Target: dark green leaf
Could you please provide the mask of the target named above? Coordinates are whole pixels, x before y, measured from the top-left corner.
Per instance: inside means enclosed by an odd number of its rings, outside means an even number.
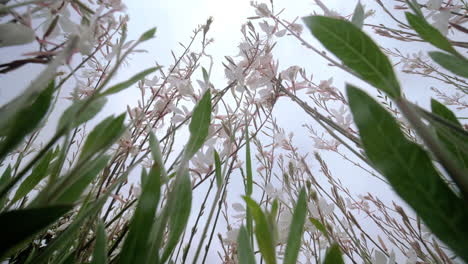
[[[187,170],[181,174],[181,177],[179,182],[176,175],[176,182],[175,187],[168,197],[168,201],[172,201],[169,210],[169,230],[168,239],[163,254],[161,258],[161,262],[164,263],[169,257],[172,252],[176,246],[187,224],[190,215],[192,199],[192,188],[191,181]]]
[[[458,53],[452,46],[446,37],[442,35],[442,33],[427,22],[423,17],[406,12],[406,17],[410,25],[419,35],[422,39],[441,49],[453,54],[457,55]]]
[[[247,230],[244,226],[241,226],[239,230],[238,239],[237,238],[238,246],[238,256],[239,264],[254,264],[256,263],[254,253]]]
[[[145,78],[147,75],[152,73],[159,69],[161,67],[152,67],[137,74],[132,77],[126,81],[122,82],[111,87],[99,95],[102,96],[106,96],[117,93],[129,87],[139,81]]]
[[[72,175],[67,176],[67,179],[64,179],[64,184],[61,184],[59,188],[56,195],[58,197],[56,201],[58,203],[74,203],[77,201],[88,186],[90,184],[95,180],[97,175],[104,169],[108,162],[111,157],[104,155],[98,157],[94,160],[88,163],[81,169],[77,171]]]
[[[288,236],[288,240],[287,244],[283,264],[293,264],[297,263],[297,259],[301,245],[304,228],[304,224],[306,219],[307,211],[307,205],[305,189],[302,188],[299,195],[292,219]]]
[[[153,38],[156,31],[156,28],[151,28],[151,29],[142,34],[142,35],[139,39],[140,42],[142,42],[150,39]]]
[[[355,8],[351,21],[355,26],[361,29],[362,28],[365,16],[364,8],[363,7],[360,1],[359,1]]]
[[[419,3],[415,0],[406,0],[406,2],[410,8],[411,8],[414,13],[420,17],[424,17],[424,16],[420,8]]]
[[[436,236],[448,246],[463,259],[468,260],[468,209],[464,201],[455,195],[442,179],[434,167],[427,153],[418,145],[408,140],[400,130],[400,126],[387,111],[364,92],[348,84],[347,90],[350,107],[356,124],[367,156],[373,164],[387,179],[394,189],[415,211]]]
[[[377,88],[383,91],[393,98],[397,98],[401,96],[400,87],[394,72],[392,65],[386,56],[374,42],[371,38],[351,23],[345,20],[319,16],[310,16],[303,19],[306,25],[308,26],[312,33],[325,47],[342,60],[345,65],[355,71],[361,78]]]
[[[343,264],[345,263],[342,257],[342,254],[339,247],[336,243],[335,243],[331,245],[327,250],[324,262],[324,264]]]
[[[151,230],[154,220],[157,207],[159,202],[161,189],[161,174],[162,168],[155,163],[151,169],[145,184],[142,185],[142,191],[133,217],[131,221],[130,227],[120,254],[120,263],[147,263],[150,252],[147,248],[150,236]]]
[[[54,155],[54,150],[49,150],[33,170],[29,176],[25,179],[19,187],[15,194],[14,198],[13,198],[11,203],[14,203],[25,196],[43,179],[47,176],[48,169],[52,159]]]
[[[0,179],[0,190],[2,190],[10,181],[12,177],[11,176],[12,170],[10,165],[8,165],[8,166],[3,173]],[[0,208],[3,208],[8,197],[8,192],[2,197],[0,197]]]
[[[445,126],[440,123],[431,122],[436,131],[438,137],[448,150],[452,153],[458,164],[462,168],[466,171],[468,170],[468,137],[457,132],[459,131],[454,131],[452,127]],[[432,98],[431,103],[432,112],[453,126],[463,130],[462,126],[454,114],[444,105],[433,99]]]
[[[276,263],[275,243],[272,230],[266,216],[263,212],[258,204],[253,200],[250,197],[244,196],[244,200],[245,200],[248,207],[251,211],[253,218],[255,221],[255,234],[260,251],[262,255],[265,260],[266,264],[272,264]]]
[[[31,237],[51,224],[64,214],[74,207],[70,205],[58,205],[56,206],[52,206],[41,208],[14,210],[0,214],[0,224],[3,228],[2,234],[0,240],[0,256],[2,256],[8,251],[12,249],[18,244]]]
[[[218,188],[221,188],[223,183],[223,180],[221,168],[221,163],[219,155],[217,151],[215,149],[214,153],[215,169],[215,173],[217,185]]]
[[[183,160],[186,161],[190,160],[193,156],[203,145],[207,137],[210,124],[211,114],[211,94],[209,88],[203,96],[194,109],[190,124],[189,126],[190,136],[187,146],[185,147],[185,151]]]
[[[125,114],[121,114],[121,115],[115,118],[111,116],[107,118],[97,125],[93,130],[88,136],[83,146],[79,161],[86,157],[89,157],[104,149],[108,147],[118,139],[123,133],[125,128],[124,124]]]
[[[437,63],[447,70],[455,74],[463,77],[468,78],[468,61],[465,59],[458,56],[453,56],[455,55],[448,54],[441,52],[429,52],[429,56]]]
[[[105,98],[97,98],[91,102],[84,108],[83,108],[87,101],[85,100],[81,100],[74,103],[66,110],[65,110],[60,119],[57,128],[57,130],[61,130],[64,126],[68,125],[70,130],[92,119],[96,114],[100,112],[108,100]]]
[[[97,228],[97,232],[95,246],[93,254],[93,259],[91,263],[92,264],[104,264],[108,263],[107,256],[107,238],[105,230],[105,226],[103,222],[99,221]]]
[[[37,128],[43,118],[47,113],[52,100],[54,89],[54,82],[52,81],[47,88],[36,97],[31,104],[21,109],[13,118],[8,121],[8,127],[2,127],[6,132],[6,138],[0,143],[0,161],[23,140],[25,136]]]

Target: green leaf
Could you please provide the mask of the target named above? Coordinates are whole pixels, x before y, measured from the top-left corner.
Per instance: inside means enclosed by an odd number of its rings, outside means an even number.
[[[202,68],[202,72],[205,83],[208,84],[209,82],[209,75],[205,68],[203,66]]]
[[[124,123],[125,115],[126,114],[122,114],[115,118],[111,116],[107,118],[97,125],[93,130],[88,136],[83,146],[81,154],[79,160],[82,160],[84,158],[89,157],[104,149],[108,147],[113,143],[121,136],[125,129]]]
[[[21,143],[25,136],[36,129],[45,115],[47,114],[52,100],[54,89],[54,82],[51,82],[48,87],[37,96],[30,105],[22,108],[13,118],[9,120],[7,127],[2,127],[6,132],[6,138],[0,143],[0,160],[3,160],[6,155],[20,143]]]
[[[400,126],[387,111],[364,92],[348,84],[347,91],[350,107],[361,138],[366,155],[373,164],[387,179],[399,196],[409,204],[438,238],[449,246],[452,250],[466,261],[468,260],[468,209],[464,201],[455,195],[441,178],[428,155],[420,146],[408,140],[400,130]]]
[[[59,130],[68,125],[70,130],[90,120],[94,117],[99,113],[107,102],[107,98],[97,98],[91,102],[89,102],[87,106],[83,108],[87,101],[88,100],[83,100],[77,101],[70,106],[70,107],[65,110],[60,119],[57,128]]]
[[[147,75],[152,73],[159,69],[161,67],[154,67],[147,69],[135,75],[126,81],[122,82],[111,87],[99,95],[102,96],[106,96],[117,93],[127,88],[141,80],[145,78]]]
[[[446,37],[438,30],[429,24],[423,17],[406,12],[405,14],[409,24],[419,35],[422,39],[441,49],[458,56],[458,53],[452,46]]]
[[[144,33],[142,35],[139,39],[139,42],[142,42],[150,39],[153,38],[156,31],[156,27],[154,28],[152,28]]]
[[[168,198],[171,202],[171,206],[167,208],[169,208],[169,230],[168,239],[163,254],[161,258],[161,263],[163,263],[168,259],[172,252],[175,248],[181,236],[184,231],[188,221],[190,215],[192,199],[192,188],[191,181],[189,175],[188,170],[185,169],[181,176],[180,180],[179,182],[176,175],[176,182],[174,190],[170,194]]]
[[[246,137],[245,135],[246,143],[246,190],[246,195],[250,197],[253,191],[253,179],[252,172],[251,157],[250,142],[248,130],[248,126],[246,124]]]
[[[325,235],[325,237],[329,238],[329,235],[324,225],[318,220],[314,218],[310,217],[309,220],[317,229],[318,230],[323,234]]]
[[[221,169],[221,163],[219,155],[217,151],[215,149],[214,153],[215,169],[215,173],[217,185],[218,188],[221,188],[223,183],[223,179]]]
[[[203,96],[194,109],[190,124],[189,126],[190,136],[187,146],[185,147],[185,151],[183,160],[186,161],[190,160],[193,156],[203,145],[207,137],[210,124],[211,116],[211,108],[212,110],[211,101],[211,94],[209,88]]]
[[[1,190],[9,183],[12,178],[11,176],[12,170],[10,165],[8,165],[8,166],[3,173],[0,179],[0,190]],[[4,207],[5,203],[7,200],[8,196],[8,192],[6,192],[6,194],[2,197],[0,197],[0,209]]]
[[[54,154],[54,150],[49,150],[33,170],[29,176],[25,179],[19,187],[15,194],[14,198],[12,199],[11,204],[12,204],[19,200],[25,196],[43,179],[47,176],[49,165],[53,158]]]
[[[431,122],[436,131],[437,135],[440,140],[445,146],[453,155],[460,167],[467,171],[468,171],[468,150],[467,146],[468,142],[468,137],[461,135],[458,131],[454,131],[453,128],[439,123]],[[432,112],[453,126],[463,130],[463,128],[461,124],[453,113],[444,105],[433,99],[432,98],[431,103]]]
[[[0,256],[3,256],[7,252],[25,240],[31,237],[51,224],[64,214],[74,207],[70,205],[58,205],[56,206],[52,206],[40,208],[27,209],[23,209],[10,211],[0,214],[0,224],[3,228],[0,240]]]
[[[343,264],[345,263],[342,257],[342,254],[338,244],[335,243],[331,245],[327,250],[324,262],[324,264]]]
[[[406,0],[407,5],[411,8],[414,13],[416,13],[416,15],[420,17],[424,17],[424,16],[420,8],[419,3],[415,0]]]
[[[355,8],[351,21],[355,26],[361,29],[363,27],[363,23],[365,18],[365,14],[364,9],[360,1],[359,1]]]
[[[99,173],[105,168],[107,164],[110,159],[110,156],[104,155],[98,157],[94,160],[85,164],[82,169],[78,170],[75,174],[69,175],[59,187],[57,195],[59,198],[55,199],[57,203],[75,203],[86,189],[96,178]]]
[[[254,253],[247,230],[244,226],[240,226],[237,242],[238,242],[238,247],[237,251],[239,264],[254,264],[256,263]]]
[[[343,61],[345,65],[353,70],[364,80],[387,94],[392,98],[397,98],[401,96],[400,87],[394,72],[392,65],[386,56],[374,42],[371,38],[351,23],[341,19],[319,16],[309,16],[302,19],[309,28],[314,36],[330,51]]]
[[[160,199],[161,187],[161,172],[163,169],[155,163],[151,169],[145,184],[142,185],[142,192],[139,198],[138,204],[130,224],[129,231],[120,254],[120,263],[145,263],[149,260],[148,257],[150,253],[147,248],[156,211]]]
[[[164,163],[162,157],[161,148],[160,150],[160,145],[159,141],[153,133],[150,133],[150,145],[151,149],[152,157],[158,167],[159,166],[161,169],[161,176],[162,180],[167,180],[167,173],[164,167]]]
[[[269,224],[266,216],[263,212],[258,204],[253,200],[250,197],[244,196],[244,200],[245,200],[248,207],[251,211],[253,218],[255,221],[255,234],[260,251],[262,255],[265,260],[266,264],[276,264],[275,244],[272,229]]]
[[[461,57],[452,55],[441,52],[429,52],[429,55],[434,61],[447,70],[457,75],[461,76],[465,78],[468,78],[468,61],[465,59]]]
[[[97,228],[97,232],[95,246],[93,254],[93,259],[91,263],[92,264],[104,264],[108,263],[107,256],[107,238],[105,230],[105,226],[103,222],[99,221]]]
[[[287,244],[283,264],[293,264],[297,263],[297,259],[301,245],[302,238],[304,229],[304,224],[306,219],[307,211],[307,205],[305,189],[302,188],[299,195],[292,219],[288,236],[288,240]]]

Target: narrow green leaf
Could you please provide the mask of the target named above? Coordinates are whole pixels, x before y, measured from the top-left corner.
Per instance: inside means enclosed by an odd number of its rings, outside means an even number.
[[[95,180],[97,176],[105,167],[110,159],[111,156],[103,155],[88,163],[83,166],[83,169],[78,170],[74,175],[68,175],[66,179],[63,179],[65,183],[60,185],[59,189],[56,195],[60,197],[55,200],[58,203],[75,203],[80,197],[89,185]]]
[[[91,102],[84,108],[83,108],[86,103],[86,100],[81,100],[74,103],[68,108],[64,112],[61,117],[58,124],[57,129],[58,130],[62,129],[64,126],[69,125],[69,129],[72,129],[90,120],[94,117],[99,113],[107,102],[107,98],[97,98]]]
[[[107,238],[105,230],[105,226],[103,222],[99,221],[97,228],[97,232],[95,246],[93,254],[93,259],[91,263],[92,264],[104,264],[108,263],[107,256]]]
[[[415,211],[436,236],[447,245],[464,260],[468,261],[468,212],[468,208],[463,200],[456,196],[441,178],[428,155],[420,146],[408,140],[401,131],[399,125],[387,111],[364,92],[348,84],[347,91],[350,106],[367,156],[374,165],[387,179],[394,189]]]
[[[364,9],[360,1],[359,1],[355,8],[351,21],[355,26],[361,29],[363,26],[365,15]]]
[[[393,70],[392,65],[389,60],[371,38],[351,23],[341,19],[319,16],[309,16],[302,19],[309,28],[314,36],[330,51],[343,61],[345,65],[353,70],[364,80],[387,94],[392,98],[396,98],[401,97],[400,86]]]
[[[203,66],[202,69],[203,76],[205,83],[207,83],[208,85],[209,81],[209,75],[205,68]]]
[[[187,224],[190,215],[192,199],[192,188],[191,181],[189,175],[188,170],[186,170],[183,172],[179,182],[177,182],[177,175],[176,180],[176,184],[174,190],[170,194],[167,201],[171,200],[171,207],[169,207],[169,230],[168,239],[163,254],[161,258],[161,263],[164,263],[168,259],[172,252],[175,248]]]
[[[293,264],[297,263],[298,256],[301,245],[306,217],[307,213],[307,205],[305,189],[302,188],[299,195],[294,211],[290,228],[288,236],[288,240],[287,244],[283,264]]]
[[[119,263],[145,263],[149,260],[148,257],[150,253],[147,248],[154,219],[157,207],[159,202],[161,189],[161,174],[162,168],[155,163],[151,169],[145,184],[142,185],[142,192],[139,198],[138,204],[131,222],[127,236],[120,254]]]
[[[71,205],[58,205],[56,206],[51,206],[42,208],[24,209],[10,211],[0,214],[0,225],[4,227],[0,239],[0,256],[2,256],[8,251],[12,249],[18,244],[31,237],[57,220],[61,216],[73,208]]]
[[[152,157],[158,167],[159,166],[161,169],[161,179],[165,181],[166,179],[167,181],[167,173],[165,167],[164,169],[164,164],[160,147],[160,145],[159,141],[153,133],[150,133],[150,145],[151,149]]]
[[[154,28],[152,28],[144,33],[142,35],[139,39],[139,42],[142,42],[150,39],[153,38],[156,31],[156,27]]]
[[[238,251],[237,251],[239,264],[254,264],[256,263],[254,253],[247,230],[244,226],[241,226],[239,230],[238,239],[237,238],[238,246]]]
[[[211,94],[209,88],[203,96],[194,109],[190,124],[189,126],[190,136],[187,146],[185,148],[184,156],[183,160],[186,161],[190,160],[193,156],[203,145],[207,137],[210,124],[211,116],[211,108],[212,110],[211,101]]]
[[[310,217],[309,220],[317,229],[318,230],[324,235],[325,235],[325,237],[329,238],[329,235],[324,225],[318,220],[314,218]]]
[[[468,60],[465,59],[461,57],[452,55],[441,52],[429,52],[429,55],[434,61],[447,70],[457,75],[461,76],[465,78],[468,78]]]
[[[145,78],[147,75],[152,73],[159,69],[161,67],[154,67],[147,69],[139,73],[138,73],[126,81],[122,82],[111,87],[99,95],[102,96],[106,96],[117,93],[127,88],[141,80]]]
[[[415,0],[406,0],[406,2],[408,5],[416,15],[420,17],[424,17],[424,16],[417,1]]]
[[[91,156],[104,149],[108,147],[120,137],[124,131],[125,127],[124,124],[125,114],[121,114],[121,115],[115,118],[111,116],[107,118],[97,125],[93,130],[88,136],[83,146],[79,161],[86,157]]]
[[[451,127],[448,127],[439,123],[431,122],[436,131],[438,137],[448,150],[452,153],[458,164],[462,168],[466,171],[468,171],[468,137],[461,135],[458,131],[454,131]],[[444,105],[433,99],[432,98],[431,103],[432,113],[442,118],[447,122],[460,129],[463,130],[463,128],[461,124],[453,113]]]
[[[11,119],[9,121],[8,127],[4,127],[1,129],[5,129],[6,135],[5,139],[0,144],[0,161],[24,139],[24,137],[36,129],[48,111],[52,100],[54,89],[54,82],[51,82],[48,87],[37,96],[31,104],[23,108]]]
[[[345,263],[342,257],[342,254],[338,244],[335,243],[331,245],[327,250],[324,262],[324,264],[343,264]]]
[[[215,169],[215,173],[217,185],[218,188],[221,188],[223,183],[223,179],[221,169],[221,163],[219,155],[217,151],[215,149],[214,153]]]
[[[441,49],[458,56],[458,52],[454,49],[446,37],[442,33],[427,22],[423,17],[406,12],[405,14],[409,24],[419,35],[422,39]]]
[[[10,181],[12,177],[11,176],[12,170],[10,165],[8,165],[8,166],[3,173],[0,179],[0,190],[2,190]],[[2,197],[0,197],[0,208],[3,208],[7,200],[8,196],[8,192],[6,192],[6,194]]]
[[[248,130],[248,126],[246,124],[246,137],[245,135],[246,141],[246,188],[246,195],[250,197],[253,191],[253,179],[252,172],[251,157],[250,142]]]
[[[265,260],[266,264],[275,264],[276,262],[275,244],[272,231],[269,224],[266,216],[263,212],[258,204],[253,200],[250,197],[244,196],[244,200],[245,200],[248,207],[251,211],[253,218],[255,221],[255,234],[260,251],[262,255]]]
[[[47,176],[49,165],[51,162],[54,155],[54,150],[49,150],[33,170],[29,176],[24,180],[17,190],[14,197],[11,202],[12,204],[25,196],[43,179]]]

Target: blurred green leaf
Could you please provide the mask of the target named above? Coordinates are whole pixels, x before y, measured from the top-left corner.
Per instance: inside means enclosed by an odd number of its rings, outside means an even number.
[[[11,202],[11,205],[17,201],[27,195],[40,181],[46,177],[48,172],[49,166],[53,158],[54,154],[54,150],[49,150],[46,154],[35,167],[31,173],[21,184],[17,190],[14,197]]]
[[[351,22],[357,27],[361,29],[363,27],[363,23],[365,18],[365,14],[364,9],[360,1],[359,1],[356,6],[352,17]]]
[[[246,125],[246,133],[245,137],[246,143],[246,188],[246,195],[250,197],[253,191],[253,180],[252,171],[251,158],[250,141],[249,137],[248,128]]]
[[[22,108],[13,118],[9,120],[8,127],[4,127],[1,129],[5,129],[6,135],[5,139],[0,144],[0,160],[3,160],[5,156],[19,144],[23,141],[24,137],[36,129],[48,111],[52,100],[54,89],[54,82],[52,81],[47,88],[36,97],[31,104]]]
[[[40,208],[24,209],[10,211],[0,214],[0,224],[3,228],[2,234],[0,237],[0,256],[2,256],[8,251],[12,249],[20,243],[31,237],[51,224],[64,214],[74,207],[71,205],[55,205],[57,206],[52,206]]]
[[[422,39],[441,49],[458,56],[458,53],[452,46],[446,37],[442,33],[427,22],[423,17],[406,12],[405,14],[409,24],[419,35]]]
[[[347,91],[350,107],[362,141],[367,156],[374,165],[387,179],[397,193],[412,207],[434,234],[463,259],[468,260],[468,209],[464,201],[455,195],[442,179],[434,167],[427,153],[418,145],[408,140],[400,130],[400,126],[387,111],[364,92],[348,84]]]
[[[112,115],[104,120],[95,127],[92,132],[90,132],[82,148],[81,154],[79,160],[81,160],[86,157],[89,157],[104,149],[108,148],[111,145],[121,136],[125,129],[124,123],[125,115],[126,114],[122,114],[115,118]]]
[[[145,263],[150,260],[148,259],[150,252],[147,248],[150,236],[152,226],[154,221],[155,215],[160,198],[161,188],[161,172],[163,169],[155,163],[150,171],[146,181],[142,186],[142,191],[134,214],[130,224],[129,230],[120,254],[119,263]]]
[[[424,16],[420,8],[419,3],[415,0],[406,0],[407,5],[411,8],[414,13],[416,13],[416,15],[420,17],[424,17]]]
[[[139,39],[139,42],[142,42],[150,39],[153,38],[156,31],[156,27],[154,28],[152,28],[144,33],[142,35]]]
[[[237,238],[238,246],[238,251],[237,251],[239,264],[254,264],[256,263],[254,253],[252,246],[250,242],[249,234],[244,226],[241,226],[239,230],[238,239]]]
[[[90,120],[94,117],[99,113],[107,102],[107,98],[97,98],[91,102],[89,102],[87,106],[83,108],[87,101],[83,100],[77,101],[70,106],[70,107],[65,110],[60,119],[57,128],[58,131],[68,124],[70,130]]]
[[[266,216],[263,212],[258,204],[248,196],[243,196],[244,200],[245,200],[248,207],[251,211],[253,218],[255,221],[255,234],[260,251],[262,255],[265,260],[266,264],[275,264],[276,262],[275,244],[272,229],[268,221]]]
[[[439,139],[445,146],[454,156],[459,166],[466,171],[468,170],[468,157],[467,153],[468,149],[468,137],[462,135],[448,126],[445,126],[440,123],[431,122],[436,132]],[[433,99],[432,98],[431,103],[432,113],[442,118],[447,122],[460,129],[463,130],[463,128],[461,124],[453,113],[444,105]]]
[[[190,160],[193,156],[203,145],[207,137],[210,124],[211,116],[211,94],[209,88],[195,107],[192,116],[191,121],[189,126],[190,136],[187,146],[185,147],[185,151],[183,160],[186,161]]]
[[[393,70],[392,64],[371,38],[351,23],[341,19],[319,16],[309,16],[302,19],[309,28],[314,36],[330,51],[335,55],[342,60],[345,65],[353,70],[364,80],[387,94],[392,98],[396,98],[401,97],[400,86]]]
[[[314,218],[310,217],[309,220],[317,229],[318,230],[324,235],[325,235],[325,237],[329,238],[329,235],[324,225],[318,220]]]
[[[345,263],[342,257],[342,254],[338,244],[334,243],[328,248],[325,257],[324,264],[343,264]]]
[[[209,75],[205,68],[203,66],[202,68],[202,72],[205,83],[208,84],[209,82]]]
[[[3,173],[0,179],[0,190],[1,190],[9,183],[12,178],[11,172],[12,173],[11,165],[8,165],[8,166]],[[8,192],[2,197],[0,197],[0,210],[3,209],[3,208],[8,197]]]
[[[100,94],[100,96],[106,96],[117,93],[127,88],[141,80],[145,78],[147,75],[152,73],[161,68],[159,67],[154,67],[147,69],[135,75],[126,81],[122,82],[111,87],[107,89],[107,90]]]
[[[452,54],[447,54],[442,52],[438,52],[434,51],[435,52],[429,52],[429,55],[434,61],[447,70],[457,75],[461,76],[465,78],[468,78],[468,60],[465,59],[458,56],[450,55]]]
[[[76,173],[69,175],[65,178],[63,178],[63,184],[59,185],[56,196],[59,198],[52,200],[58,203],[75,203],[86,189],[106,166],[111,156],[103,155],[98,157],[94,160],[86,163],[84,167],[76,171]]]
[[[171,205],[172,206],[168,207],[169,211],[169,230],[168,239],[163,253],[161,259],[162,264],[168,259],[172,252],[175,248],[187,224],[190,215],[192,199],[192,187],[190,177],[188,172],[189,171],[185,169],[179,182],[176,176],[176,183],[171,193],[169,194],[168,201],[171,200]]]
[[[160,145],[159,141],[154,134],[155,133],[150,133],[150,144],[152,157],[156,164],[156,165],[160,167],[161,171],[161,179],[165,181],[167,180],[167,173],[164,164],[160,147]]]
[[[288,240],[285,252],[283,263],[286,264],[293,264],[297,263],[297,259],[301,245],[304,229],[304,225],[308,209],[307,208],[306,193],[304,188],[302,188],[299,195],[294,211],[292,219],[288,236]]]
[[[107,239],[104,222],[100,221],[99,220],[97,227],[97,232],[95,246],[93,254],[93,258],[91,264],[104,264],[108,263],[107,256]]]
[[[221,168],[221,163],[219,155],[217,151],[215,149],[214,153],[215,169],[215,173],[217,185],[218,188],[221,188],[223,183],[223,180]]]

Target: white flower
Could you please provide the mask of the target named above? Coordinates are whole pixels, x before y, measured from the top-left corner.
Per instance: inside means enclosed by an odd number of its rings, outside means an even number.
[[[265,187],[265,191],[267,194],[269,196],[274,199],[278,199],[280,200],[282,199],[283,191],[280,189],[275,188],[271,183],[268,183]]]
[[[442,4],[442,0],[428,0],[426,4],[427,8],[432,10],[436,10],[440,9],[440,8]]]
[[[296,78],[298,73],[301,69],[299,66],[290,66],[289,68],[285,70],[280,73],[281,78],[284,80],[291,81],[289,82],[295,81]]]
[[[444,10],[441,10],[436,14],[432,17],[434,21],[434,22],[432,25],[440,31],[443,35],[447,35],[448,31],[449,19],[451,15],[450,12],[450,10],[446,9],[442,9]]]
[[[263,3],[259,4],[252,3],[252,5],[256,7],[256,13],[258,16],[265,17],[269,17],[271,14],[271,12],[268,7],[267,4]]]
[[[309,203],[308,207],[309,209],[310,214],[315,218],[320,218],[320,216],[326,217],[332,215],[334,210],[334,204],[332,203],[329,204],[325,199],[321,197],[319,200],[318,204],[316,203]]]
[[[0,25],[0,47],[4,47],[8,46],[19,45],[29,43],[33,41],[35,37],[34,31],[30,28],[21,24],[17,23],[6,23]]]
[[[239,232],[239,228],[234,228],[230,230],[226,233],[226,238],[224,238],[224,242],[231,244],[235,244],[237,243],[237,239]]]

